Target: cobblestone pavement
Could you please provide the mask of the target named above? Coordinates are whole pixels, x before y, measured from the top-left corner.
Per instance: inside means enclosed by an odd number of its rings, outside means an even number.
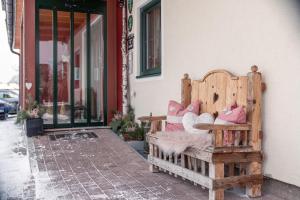
[[[0,168],[2,185],[0,184],[0,199],[77,199],[81,200],[90,199],[126,199],[130,200],[151,199],[176,199],[189,200],[198,199],[203,200],[208,199],[208,191],[192,184],[164,173],[149,173],[147,161],[145,160],[130,147],[109,130],[101,129],[92,130],[97,134],[98,138],[75,138],[51,140],[49,136],[44,136],[28,139],[28,149],[29,155],[21,148],[14,153],[19,156],[20,161],[17,168],[7,169],[1,164],[6,161],[1,158]],[[2,177],[6,177],[4,182],[9,180],[9,177],[24,177],[20,180],[14,180],[19,186],[15,189],[7,187],[3,187]],[[243,196],[230,192],[226,192],[226,199],[230,200],[239,199],[249,199]],[[265,194],[264,197],[258,199],[270,199],[274,200],[281,199],[269,194]],[[4,125],[0,124],[0,135],[5,132]],[[11,122],[4,122],[11,127],[13,133],[13,126]],[[16,135],[20,134],[20,129],[15,128]],[[23,158],[30,159],[30,171],[28,161]],[[6,139],[0,136],[0,142]],[[66,132],[57,132],[54,134],[61,134]],[[13,190],[14,192],[7,191],[7,189]],[[2,147],[0,147],[0,153],[2,153]],[[20,135],[16,138],[22,138]],[[12,185],[15,182],[10,181]]]

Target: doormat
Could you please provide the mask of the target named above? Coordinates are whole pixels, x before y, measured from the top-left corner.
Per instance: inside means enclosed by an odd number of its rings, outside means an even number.
[[[98,136],[93,132],[78,132],[74,133],[70,133],[58,134],[53,134],[49,135],[50,140],[53,141],[57,140],[58,139],[68,140],[77,139],[83,139],[94,138],[98,138]]]

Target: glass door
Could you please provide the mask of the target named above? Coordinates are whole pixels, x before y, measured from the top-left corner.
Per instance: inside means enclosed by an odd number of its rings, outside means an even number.
[[[74,122],[77,124],[87,123],[88,121],[87,106],[88,108],[87,97],[87,83],[88,85],[87,76],[87,68],[88,70],[87,61],[87,40],[85,36],[86,35],[87,19],[87,15],[84,13],[75,12],[74,15]]]
[[[71,61],[70,57],[71,53],[70,54],[71,44],[71,12],[57,11],[56,32],[57,32],[56,41],[56,71],[55,75],[56,80],[55,84],[56,92],[56,120],[58,124],[71,124],[71,87],[70,89],[71,81]]]
[[[96,14],[92,14],[90,22],[90,64],[91,68],[90,73],[90,84],[91,112],[91,122],[104,122],[104,110],[103,101],[104,97],[103,92],[103,87],[98,86],[104,85],[104,49],[103,26],[103,16]]]
[[[39,85],[37,92],[37,100],[42,104],[46,111],[43,117],[44,121],[44,125],[53,125],[54,107],[54,87],[53,89],[54,82],[54,78],[53,74],[54,70],[53,59],[53,46],[54,42],[53,29],[53,13],[51,10],[41,9],[40,8],[38,16],[39,20],[38,36],[38,51],[39,55],[38,60],[39,60],[37,68],[39,73],[40,74],[36,74]]]
[[[97,11],[95,8],[83,10],[84,6],[78,7],[72,7],[57,3],[62,1],[53,1],[53,4],[42,1],[38,1],[37,8],[37,27],[36,31],[37,39],[37,89],[37,100],[46,108],[46,112],[43,117],[45,126],[51,128],[100,125],[105,125],[106,121],[106,66],[105,15],[105,7],[102,2]],[[80,7],[80,11],[75,9]],[[88,6],[88,4],[83,5]]]

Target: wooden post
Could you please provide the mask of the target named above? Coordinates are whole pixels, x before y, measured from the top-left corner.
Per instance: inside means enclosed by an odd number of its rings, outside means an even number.
[[[256,66],[252,66],[251,69],[252,72],[248,73],[248,119],[252,125],[251,129],[251,133],[250,144],[253,148],[253,150],[260,151],[261,149],[261,134],[260,136],[261,130],[261,112],[262,86],[262,80],[261,75],[258,71],[258,67]]]
[[[224,178],[224,163],[209,163],[209,177],[212,179],[219,179]],[[214,189],[209,189],[209,200],[223,200],[224,198],[224,189],[220,189],[212,190]]]
[[[242,137],[242,142],[243,146],[247,146],[248,144],[248,131],[243,131],[242,134],[243,132]]]
[[[159,159],[163,159],[163,154],[161,150],[159,148]],[[161,166],[160,168],[159,166],[159,170],[162,170]]]
[[[151,125],[150,131],[152,134],[162,130],[162,121],[158,120],[154,121],[153,122],[152,120]]]
[[[189,156],[187,156],[188,168],[189,169],[191,170],[192,168],[192,164],[191,157]]]
[[[156,155],[154,153],[154,145],[150,143],[149,146],[149,154],[152,156]],[[151,172],[156,173],[154,172],[159,172],[159,171],[155,165],[150,164],[149,169]]]
[[[176,154],[174,154],[174,164],[177,165],[178,165],[178,155]],[[177,175],[178,174],[174,173],[174,176],[177,177]]]
[[[214,134],[214,147],[222,147],[223,145],[223,131],[221,130],[216,130]]]
[[[193,169],[197,174],[198,170],[198,159],[197,158],[193,158]]]
[[[172,163],[173,163],[173,155],[171,154],[169,154],[169,162]],[[173,175],[172,174],[169,170],[169,175]]]
[[[254,185],[247,185],[246,188],[246,194],[250,197],[260,197],[261,195],[261,188],[262,184],[256,184]],[[248,175],[261,174],[262,174],[262,164],[257,162],[251,162],[248,167],[247,171]]]
[[[192,90],[191,83],[191,79],[190,79],[188,74],[184,74],[184,76],[182,80],[181,81],[181,100],[182,106],[183,104],[186,108],[191,102],[191,88]]]
[[[166,161],[167,161],[167,155],[164,151],[163,153],[163,160]],[[162,170],[165,172],[166,172],[166,169]]]
[[[234,163],[230,163],[228,164],[229,172],[228,173],[229,177],[235,176],[234,175],[235,165]]]
[[[186,164],[185,155],[184,153],[181,153],[181,166],[182,168],[186,168]],[[184,180],[185,180],[185,178],[181,178]]]
[[[205,175],[206,168],[205,170],[206,167],[205,162],[205,161],[201,160],[201,173],[204,177]]]
[[[262,137],[261,122],[261,110],[262,88],[264,88],[262,83],[262,79],[261,75],[258,71],[258,66],[252,66],[251,69],[252,72],[248,73],[248,104],[249,114],[248,118],[252,125],[251,130],[251,136],[249,141],[254,151],[261,151],[261,141]],[[246,194],[252,197],[257,197],[261,196],[261,184],[255,185],[246,185]],[[247,174],[250,175],[258,174],[262,174],[262,164],[257,162],[251,162],[248,166],[247,170]]]
[[[206,176],[206,166],[205,161],[201,160],[200,159],[201,165],[201,174],[204,176]],[[204,189],[206,188],[202,186],[202,189]]]

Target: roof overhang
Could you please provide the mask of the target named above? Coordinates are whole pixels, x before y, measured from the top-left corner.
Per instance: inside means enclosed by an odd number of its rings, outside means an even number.
[[[5,18],[7,28],[8,42],[10,47],[14,53],[13,49],[20,49],[21,45],[21,24],[22,20],[23,4],[23,0],[2,0],[2,8],[6,13],[6,20]]]

